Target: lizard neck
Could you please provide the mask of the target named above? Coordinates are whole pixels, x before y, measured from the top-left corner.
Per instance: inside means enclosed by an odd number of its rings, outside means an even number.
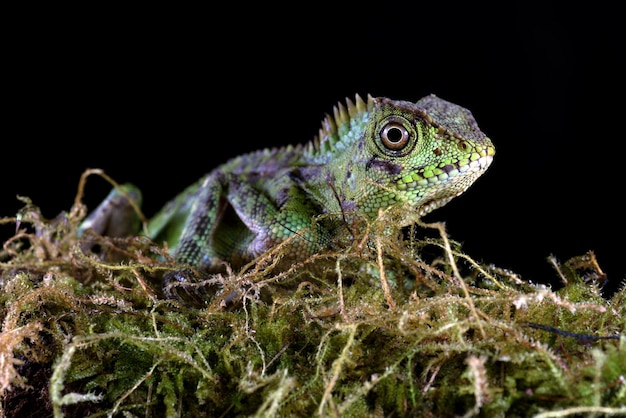
[[[320,131],[320,140],[316,139],[313,146],[307,147],[303,155],[305,162],[299,170],[299,176],[302,180],[301,185],[326,213],[344,214],[358,210],[358,202],[361,196],[367,194],[367,190],[373,186],[358,180],[365,177],[364,173],[369,159],[365,139],[370,119],[371,112],[367,110],[355,112],[348,118],[342,117],[341,110],[335,110],[335,124],[331,123],[329,117],[324,123],[325,129]]]

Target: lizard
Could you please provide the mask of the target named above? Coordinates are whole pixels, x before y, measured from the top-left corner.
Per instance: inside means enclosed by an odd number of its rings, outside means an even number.
[[[326,113],[318,133],[311,141],[282,147],[266,148],[236,157],[215,168],[166,204],[147,224],[147,236],[158,243],[166,242],[176,261],[204,272],[222,272],[226,263],[237,269],[289,238],[291,243],[283,255],[285,266],[338,243],[355,215],[375,220],[379,211],[396,206],[406,208],[396,227],[404,227],[463,193],[489,168],[495,154],[493,142],[479,128],[471,112],[467,109],[431,94],[413,102],[369,95],[364,99],[356,93],[354,100],[348,98],[334,106],[332,114]],[[141,192],[129,183],[123,187],[124,193],[114,189],[106,200],[84,220],[79,229],[80,234],[90,227],[100,234],[119,235],[137,231],[125,231],[137,223],[118,215],[127,195],[140,201]],[[185,281],[189,279],[175,274],[174,280]]]

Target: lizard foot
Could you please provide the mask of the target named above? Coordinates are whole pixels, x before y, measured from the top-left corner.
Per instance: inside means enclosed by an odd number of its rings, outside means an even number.
[[[166,298],[179,301],[184,304],[195,307],[204,307],[213,300],[221,287],[222,283],[221,278],[187,268],[179,270],[169,271],[163,277],[163,288]],[[237,291],[233,291],[221,297],[220,306],[226,309],[233,307],[239,304],[241,300],[241,293]]]

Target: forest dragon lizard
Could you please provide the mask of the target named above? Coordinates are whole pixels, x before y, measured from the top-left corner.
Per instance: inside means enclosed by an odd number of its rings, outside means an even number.
[[[236,269],[291,237],[289,248],[283,254],[283,261],[288,264],[303,259],[320,250],[337,244],[339,236],[345,236],[355,215],[375,220],[381,210],[398,205],[406,209],[397,227],[403,227],[461,194],[487,170],[496,152],[491,140],[481,131],[469,110],[432,95],[426,96],[415,103],[368,96],[365,101],[357,94],[355,99],[336,104],[332,116],[327,114],[317,136],[309,143],[257,151],[237,157],[216,168],[172,200],[147,224],[148,237],[159,243],[166,241],[176,260],[203,271],[212,272],[223,270],[225,261]],[[106,235],[121,235],[137,231],[113,231],[120,228],[119,217],[112,216],[123,200],[119,191],[115,190],[83,223],[79,231],[89,228]],[[129,185],[124,188],[132,196],[141,196],[137,189]]]

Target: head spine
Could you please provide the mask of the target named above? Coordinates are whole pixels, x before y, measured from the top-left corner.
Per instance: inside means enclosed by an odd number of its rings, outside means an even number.
[[[348,97],[345,98],[345,105],[341,102],[334,106],[332,116],[326,113],[321,125],[319,132],[307,146],[305,151],[311,153],[329,151],[339,139],[338,132],[345,125],[349,125],[351,119],[355,119],[362,114],[373,110],[375,103],[375,99],[368,93],[366,102],[356,93],[354,102]]]

